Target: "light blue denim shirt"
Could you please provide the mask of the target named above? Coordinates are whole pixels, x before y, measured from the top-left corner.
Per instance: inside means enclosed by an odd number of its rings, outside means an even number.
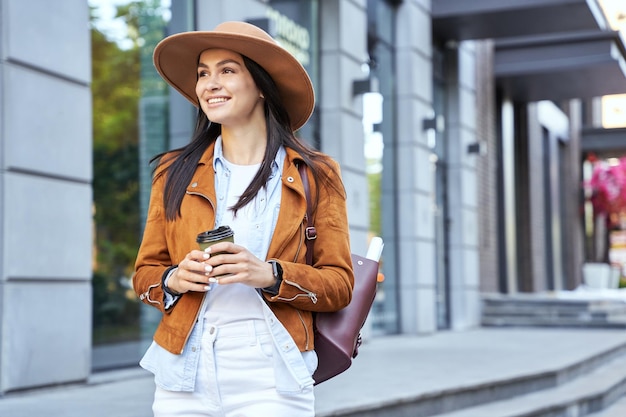
[[[182,354],[178,356],[165,350],[153,341],[140,362],[141,367],[155,374],[155,384],[163,389],[173,391],[194,391],[204,320],[198,320],[192,331]],[[313,351],[301,353],[287,331],[263,300],[263,311],[265,320],[274,340],[275,353],[273,357],[278,392],[286,394],[300,392],[305,388],[313,385],[312,374],[317,366],[317,356]],[[266,186],[260,190],[253,204],[257,204],[258,219],[251,220],[248,250],[260,259],[265,260],[279,213],[282,188],[282,169],[286,153],[285,149],[281,146],[272,165],[272,170]],[[229,184],[230,173],[223,161],[222,141],[220,136],[216,142],[214,152],[215,185],[217,202],[216,227],[220,225],[227,208],[225,202]],[[199,317],[203,316],[207,305],[205,296]],[[171,305],[174,298],[166,299],[166,305]],[[272,222],[256,220],[271,218]],[[267,210],[271,210],[273,214],[269,216]]]
[[[286,156],[285,148],[280,147],[272,164],[272,171],[268,179],[266,186],[261,188],[254,199],[250,204],[255,206],[253,212],[255,216],[250,222],[248,233],[248,245],[247,249],[259,259],[265,260],[277,221],[280,208],[282,167]],[[230,183],[231,173],[224,161],[221,137],[216,140],[214,151],[213,167],[215,171],[215,187],[217,204],[215,222],[216,227],[222,225],[226,209],[226,201]]]

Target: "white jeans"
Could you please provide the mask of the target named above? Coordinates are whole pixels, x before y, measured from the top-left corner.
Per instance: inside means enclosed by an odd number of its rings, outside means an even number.
[[[280,395],[275,388],[274,368],[272,363],[274,352],[272,338],[264,321],[255,320],[227,325],[219,328],[208,323],[204,323],[206,327],[203,337],[196,384],[194,392],[172,392],[157,387],[153,407],[154,417],[256,417],[265,416],[280,417],[314,417],[314,397],[313,386],[296,395]]]

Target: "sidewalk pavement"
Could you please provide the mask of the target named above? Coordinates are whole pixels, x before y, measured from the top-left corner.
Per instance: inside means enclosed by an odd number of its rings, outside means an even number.
[[[622,330],[590,329],[525,328],[480,328],[475,330],[442,332],[425,336],[386,336],[366,340],[352,366],[344,373],[316,387],[316,408],[318,417],[329,416],[348,411],[357,412],[408,402],[425,396],[465,387],[479,386],[489,382],[507,380],[566,368],[583,360],[626,345],[626,333]],[[7,417],[111,417],[152,417],[151,407],[154,385],[150,374],[138,368],[94,374],[86,383],[47,388],[7,394],[0,399],[0,416]]]

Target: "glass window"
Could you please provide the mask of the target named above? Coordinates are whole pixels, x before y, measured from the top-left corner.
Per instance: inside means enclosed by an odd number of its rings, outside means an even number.
[[[91,18],[93,132],[93,215],[94,220],[93,291],[93,368],[97,370],[137,363],[140,351],[140,304],[130,284],[140,237],[143,212],[140,203],[141,155],[139,122],[145,90],[165,92],[165,87],[152,85],[143,75],[147,59],[141,46],[163,37],[165,23],[168,17],[168,5],[160,0],[130,1],[125,0],[90,0]]]
[[[365,134],[368,180],[370,199],[370,234],[383,237],[384,248],[380,263],[381,269],[377,294],[369,319],[372,324],[372,329],[375,334],[390,334],[399,332],[397,261],[397,248],[396,244],[399,228],[397,212],[397,178],[398,172],[394,169],[398,155],[395,140],[395,127],[393,123],[395,111],[394,104],[394,85],[395,81],[394,68],[393,26],[394,18],[393,9],[387,2],[380,0],[368,0],[368,42],[369,64],[371,75],[379,80],[379,93],[364,97],[364,104],[369,108],[364,114],[367,119],[371,116],[368,111],[375,110],[376,114]]]

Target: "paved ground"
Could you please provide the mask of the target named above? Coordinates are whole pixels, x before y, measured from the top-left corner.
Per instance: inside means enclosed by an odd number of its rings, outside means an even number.
[[[511,329],[486,328],[459,332],[444,332],[422,337],[393,336],[381,337],[366,341],[352,367],[343,374],[318,386],[316,390],[318,416],[329,416],[339,410],[363,410],[418,398],[425,395],[467,386],[479,385],[489,381],[502,381],[526,375],[559,369],[610,349],[626,344],[626,332],[619,330],[563,329]],[[0,399],[0,416],[5,417],[151,417],[153,381],[141,368],[95,374],[87,383],[8,394]]]

